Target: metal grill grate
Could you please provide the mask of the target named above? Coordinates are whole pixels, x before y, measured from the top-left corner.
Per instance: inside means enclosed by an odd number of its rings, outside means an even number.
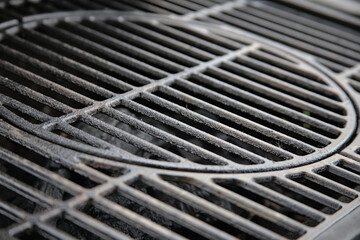
[[[313,237],[331,224],[338,214],[346,214],[359,204],[358,193],[360,182],[360,163],[343,156],[336,155],[323,161],[303,167],[267,173],[222,175],[218,174],[199,174],[193,173],[189,176],[179,172],[141,168],[117,162],[97,159],[83,154],[79,156],[80,163],[72,163],[74,154],[71,150],[62,149],[62,155],[70,157],[58,159],[59,148],[51,144],[24,133],[15,133],[15,129],[7,124],[2,124],[8,127],[8,137],[15,141],[1,139],[4,147],[1,151],[1,190],[11,194],[1,195],[1,223],[10,226],[15,222],[21,222],[10,229],[10,233],[21,239],[33,237],[49,239],[71,239],[71,237],[91,239],[115,239],[131,237],[139,239],[236,239],[296,239],[304,235]],[[63,166],[51,162],[51,167],[38,146],[50,149],[45,153]],[[29,141],[25,144],[36,151],[27,150],[17,144],[18,140]],[[21,156],[26,156],[27,160],[13,153],[14,148],[20,149]],[[18,197],[26,198],[26,205],[18,198],[14,203],[11,198]],[[25,222],[21,223],[29,213]],[[101,167],[111,167],[106,170]],[[42,180],[39,186],[38,178]]]
[[[358,71],[356,72],[354,72],[350,77],[350,83],[353,88],[359,92],[360,92],[360,72]]]
[[[2,25],[0,35],[0,191],[0,230],[0,238],[39,239],[325,239],[323,232],[359,206],[360,177],[358,121],[359,95],[356,91],[358,65],[356,40],[350,39],[339,41],[334,35],[341,33],[353,37],[358,33],[339,30],[334,26],[316,30],[320,25],[299,15],[293,20],[310,24],[302,29],[307,35],[291,34],[300,30],[296,23],[283,20],[295,16],[282,4],[265,1],[252,1],[247,6],[243,0],[214,6],[215,1],[144,1],[136,4],[132,1],[77,1],[45,1],[41,4],[25,3],[36,9],[17,15],[81,8],[133,8],[154,12],[185,14],[179,17],[103,11],[49,14],[23,18],[21,24],[13,20]],[[291,35],[291,41],[285,43],[314,55],[319,62],[341,73],[335,76],[308,57],[302,57],[290,50],[248,33],[226,27],[189,21],[195,18],[207,21],[232,17],[232,24],[244,24],[253,30],[267,28],[272,32],[260,31],[266,37]],[[315,50],[313,41],[299,47],[297,41],[310,40],[314,37],[325,43]],[[341,67],[332,57],[344,60]],[[22,8],[12,7],[10,13]]]
[[[71,15],[65,20],[49,19],[35,22],[35,27],[26,27],[15,34],[5,34],[0,45],[2,72],[8,78],[1,81],[3,98],[2,116],[15,125],[34,134],[64,146],[109,158],[117,159],[121,156],[129,161],[161,167],[213,171],[249,171],[280,168],[311,162],[330,154],[348,140],[354,130],[355,114],[345,93],[322,73],[299,59],[243,36],[211,27],[185,25],[177,20],[152,16],[124,15],[117,20],[118,13],[106,12],[93,19],[93,13],[84,13],[83,19],[72,20]],[[201,39],[190,31],[207,37]],[[111,14],[117,17],[102,19]]]
[[[161,1],[147,1],[137,2],[125,0],[119,1],[110,0],[104,1],[93,0],[89,1],[80,0],[68,1],[47,0],[40,3],[29,1],[15,1],[15,4],[10,4],[7,8],[2,11],[0,22],[2,21],[39,13],[87,9],[111,9],[131,11],[133,10],[165,14],[177,14],[182,15],[186,19],[199,19],[203,21],[221,23],[225,23],[233,26],[253,33],[305,52],[315,56],[319,63],[323,64],[335,72],[341,72],[356,65],[359,61],[360,57],[359,48],[359,32],[341,22],[319,17],[319,13],[315,14],[308,11],[304,11],[302,4],[295,4],[295,9],[293,3],[288,3],[284,1],[247,1],[243,0],[231,1],[220,1],[204,0],[195,2],[187,0],[175,1],[171,0]],[[349,21],[350,24],[355,21]]]
[[[324,23],[318,22],[307,15],[303,16],[297,15],[297,11],[284,5],[270,1],[250,1],[245,6],[223,11],[219,13],[211,14],[203,20],[219,23],[226,23],[265,37],[308,53],[316,57],[318,61],[336,72],[340,72],[357,64],[360,58],[359,51],[359,32],[347,32],[332,26],[325,22]]]
[[[61,1],[53,0],[17,0],[13,1],[11,0],[4,2],[0,2],[0,22],[15,19],[20,19],[25,16],[44,13],[64,11],[81,10],[95,10],[108,9],[132,11],[134,10],[165,14],[187,14],[196,11],[198,11],[213,7],[228,2],[225,0],[203,0],[194,2],[190,0],[180,0],[176,1],[172,0],[162,1],[145,1],[137,2],[125,0],[124,1],[108,0],[65,0]]]

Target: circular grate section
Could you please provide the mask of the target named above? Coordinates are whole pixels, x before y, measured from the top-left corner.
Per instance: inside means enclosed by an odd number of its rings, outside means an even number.
[[[356,127],[354,108],[346,94],[331,77],[294,54],[276,46],[270,46],[243,33],[231,31],[218,26],[153,15],[115,12],[111,11],[98,11],[42,15],[26,18],[23,24],[4,28],[0,46],[0,99],[1,103],[0,114],[8,122],[46,140],[78,151],[113,160],[162,168],[210,172],[239,172],[266,171],[296,166],[319,160],[334,153],[346,143]]]

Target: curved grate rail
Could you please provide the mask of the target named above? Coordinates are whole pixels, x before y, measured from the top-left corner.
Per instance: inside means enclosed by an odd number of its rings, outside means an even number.
[[[202,171],[256,171],[294,166],[317,160],[335,151],[348,140],[355,127],[355,113],[345,93],[332,80],[312,66],[295,57],[248,37],[205,25],[192,25],[167,18],[129,14],[119,18],[116,12],[83,12],[83,19],[78,19],[81,14],[77,13],[75,19],[70,15],[42,20],[28,21],[21,30],[16,26],[7,30],[0,44],[1,93],[2,105],[0,112],[4,119],[38,136],[73,149],[112,159],[161,167]]]

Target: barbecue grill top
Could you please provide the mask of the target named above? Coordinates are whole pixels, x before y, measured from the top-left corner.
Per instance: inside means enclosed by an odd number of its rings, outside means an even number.
[[[6,33],[0,37],[0,77],[0,103],[0,192],[0,228],[6,228],[9,235],[22,239],[130,239],[325,239],[342,228],[350,239],[359,230],[348,223],[358,215],[360,174],[359,128],[355,139],[356,117],[353,107],[359,108],[356,67],[334,77],[317,65],[278,46],[268,45],[239,31],[229,31],[222,27],[158,16],[112,12],[84,12],[30,17],[20,25],[13,21],[0,26]],[[158,1],[165,6],[171,2],[189,4],[185,1]],[[0,237],[10,238],[0,230]],[[50,1],[56,5],[66,1]]]
[[[1,45],[1,103],[0,114],[11,124],[49,141],[77,151],[118,161],[169,169],[220,172],[247,172],[280,169],[301,165],[322,159],[338,151],[351,137],[356,127],[355,110],[351,101],[334,76],[286,49],[265,44],[241,31],[228,30],[224,27],[180,20],[174,17],[107,11],[56,13],[25,18],[24,23],[4,27]]]

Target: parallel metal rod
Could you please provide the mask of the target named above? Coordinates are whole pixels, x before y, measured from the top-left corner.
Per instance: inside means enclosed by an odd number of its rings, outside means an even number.
[[[212,73],[216,76],[220,76],[227,79],[227,80],[235,85],[240,86],[244,86],[252,90],[257,92],[262,95],[265,95],[266,97],[273,98],[277,100],[282,102],[286,102],[291,105],[295,107],[310,111],[311,112],[320,114],[324,117],[336,121],[340,123],[345,123],[342,115],[319,106],[315,104],[295,97],[290,95],[255,82],[225,70],[215,67],[209,67],[207,70],[208,73]]]
[[[215,106],[191,96],[192,95],[185,94],[177,90],[170,88],[165,88],[164,92],[165,91],[171,93],[172,91],[174,96],[176,93],[179,98],[186,102],[194,104],[200,108],[203,108],[213,113],[230,120],[242,126],[253,130],[265,135],[266,136],[278,141],[283,141],[285,143],[298,148],[302,150],[307,152],[311,152],[314,150],[313,147],[303,142],[290,137],[287,135],[280,133],[275,130],[269,128],[247,119]]]
[[[322,130],[336,135],[340,134],[340,128],[329,124],[324,121],[315,118],[298,112],[292,109],[257,95],[250,93],[238,88],[236,88],[230,85],[208,76],[200,74],[193,74],[191,78],[186,81],[184,80],[177,80],[176,83],[194,93],[198,93],[210,97],[216,101],[222,103],[240,111],[247,113],[255,117],[279,126],[285,129],[291,130],[297,133],[302,134],[301,132],[303,128],[291,122],[270,114],[265,114],[264,110],[261,111],[255,107],[232,98],[214,90],[210,89],[204,87],[193,83],[192,80],[194,78],[202,83],[205,83],[216,88],[221,89],[225,92],[237,96],[241,96],[254,103],[261,104],[269,109],[270,112],[275,111],[285,115],[292,119],[301,121],[315,127],[315,126]],[[324,135],[321,131],[319,134]]]
[[[66,97],[87,105],[91,102],[91,100],[78,93],[75,91],[65,87],[55,82],[53,82],[34,73],[23,68],[17,66],[13,64],[6,61],[0,60],[1,68],[3,68],[23,78],[27,81],[30,81],[45,88],[52,89],[48,91],[53,91],[66,96]]]
[[[336,35],[333,33],[327,33],[319,29],[314,29],[314,20],[311,26],[304,24],[303,20],[301,24],[293,21],[293,17],[296,17],[293,14],[291,19],[287,18],[284,18],[284,15],[280,16],[270,12],[268,7],[264,8],[260,10],[252,7],[253,8],[246,8],[246,12],[254,16],[260,17],[268,20],[275,23],[292,29],[298,32],[302,32],[310,35],[319,39],[319,38],[323,40],[328,41],[342,48],[346,48],[350,49],[354,51],[359,51],[360,44],[353,41],[349,41],[343,38],[343,35]],[[287,12],[283,10],[283,14],[287,14]],[[273,10],[274,8],[269,7]]]
[[[75,56],[86,60],[98,66],[118,74],[129,77],[135,81],[137,81],[141,84],[149,83],[152,80],[143,75],[109,61],[100,56],[105,56],[122,63],[128,64],[140,70],[145,70],[158,78],[165,77],[166,73],[147,64],[113,50],[95,42],[75,34],[63,29],[47,28],[46,35],[33,31],[30,34],[43,39],[45,38],[45,44],[53,43],[52,45],[62,50],[65,50]],[[62,37],[68,39],[68,45],[67,43],[53,37],[49,36],[49,33],[61,34]],[[129,85],[112,79],[113,85],[117,85],[122,84],[129,88]],[[94,54],[83,50],[80,48],[84,48],[93,52],[97,52]],[[50,43],[46,42],[50,40]]]
[[[277,148],[262,140],[254,137],[245,133],[238,131],[214,120],[210,118],[202,116],[202,115],[193,111],[187,109],[167,100],[152,95],[148,95],[144,94],[144,98],[151,100],[162,105],[170,110],[182,115],[183,116],[192,120],[202,123],[207,126],[216,130],[223,133],[250,144],[255,147],[257,147],[260,149],[266,149],[270,155],[270,153],[286,158],[292,158],[293,154],[283,149]],[[175,91],[169,90],[168,92],[172,91],[173,94]],[[177,99],[177,95],[174,94],[175,96]],[[166,91],[166,89],[163,90]]]
[[[239,216],[205,200],[197,196],[185,191],[159,179],[155,177],[151,176],[143,176],[145,181],[150,185],[190,205],[194,206],[207,213],[216,217],[238,229],[256,237],[271,239],[284,239],[283,237],[271,231],[249,221],[247,221]]]
[[[121,193],[130,197],[136,202],[142,205],[146,206],[154,211],[162,213],[165,216],[175,222],[181,225],[184,225],[188,228],[201,235],[204,235],[209,238],[214,239],[237,239],[232,236],[210,225],[205,222],[203,222],[196,218],[187,214],[182,211],[177,209],[165,202],[159,200],[141,192],[122,183],[118,183],[117,186]]]

